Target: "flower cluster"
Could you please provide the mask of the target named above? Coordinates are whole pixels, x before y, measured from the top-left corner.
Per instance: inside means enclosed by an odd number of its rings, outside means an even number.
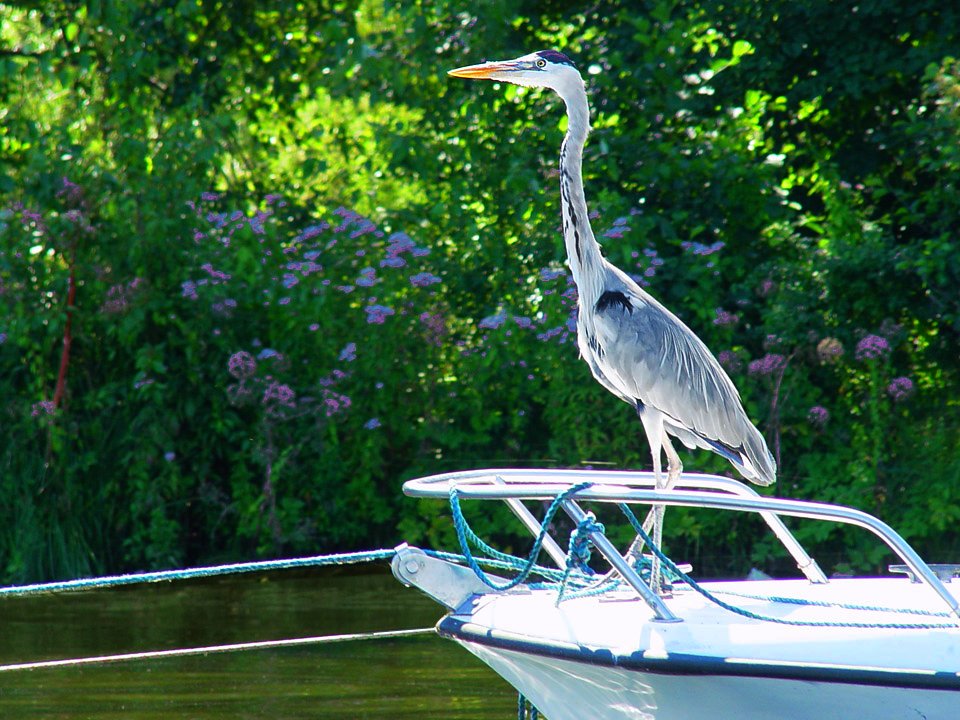
[[[859,361],[871,360],[883,357],[889,353],[890,349],[890,345],[886,338],[878,335],[870,334],[861,339],[856,346],[854,357]]]
[[[368,218],[342,207],[334,211],[335,222],[315,222],[285,238],[282,233],[283,214],[276,213],[276,208],[285,205],[277,195],[266,198],[264,208],[253,213],[208,211],[208,204],[222,200],[216,193],[205,193],[199,202],[190,204],[200,223],[192,239],[209,253],[181,286],[181,296],[192,301],[208,302],[211,315],[230,320],[239,304],[255,299],[264,307],[276,308],[286,320],[298,317],[317,318],[318,299],[325,317],[335,317],[338,325],[346,314],[353,314],[355,323],[378,326],[398,317],[417,324],[428,345],[441,346],[449,332],[446,318],[433,299],[427,308],[416,307],[421,297],[437,297],[430,289],[444,282],[441,275],[419,265],[419,260],[430,255],[430,249],[417,244],[407,233],[395,232],[387,236]],[[351,407],[351,398],[333,386],[347,375],[336,369],[319,381],[319,389],[313,394],[289,381],[291,363],[275,350],[265,347],[256,356],[245,350],[233,353],[226,368],[235,381],[227,390],[232,403],[259,406],[272,418],[309,414],[328,418]],[[358,342],[347,342],[336,359],[341,364],[353,363],[358,356]],[[312,333],[330,329],[331,324],[307,320],[303,326]],[[332,295],[353,297],[342,302]],[[422,295],[409,289],[428,289]],[[351,327],[349,319],[342,326]]]
[[[387,317],[394,315],[396,311],[392,308],[381,304],[374,303],[365,307],[364,311],[367,315],[366,321],[370,324],[383,324]]]
[[[101,308],[101,312],[109,314],[113,314],[120,313],[128,309],[132,297],[141,286],[143,282],[141,278],[136,278],[125,284],[117,284],[112,286],[108,289],[106,298]]]
[[[420,322],[426,333],[427,340],[434,346],[441,347],[445,338],[448,333],[447,325],[444,316],[438,313],[431,313],[425,311],[419,315]]]
[[[722,308],[719,307],[715,309],[715,314],[714,325],[721,326],[735,326],[739,321],[739,316],[729,312]]]
[[[816,350],[817,355],[821,362],[826,364],[835,363],[843,356],[845,351],[843,345],[838,339],[831,337],[825,337],[818,342]]]
[[[823,407],[818,405],[810,408],[808,415],[808,419],[811,424],[818,427],[822,427],[827,423],[830,417],[829,411]]]
[[[742,361],[738,354],[732,350],[722,350],[717,357],[720,364],[729,372],[738,372],[742,369],[743,365]]]
[[[38,417],[46,415],[53,415],[56,409],[55,403],[51,400],[44,400],[33,404],[31,410],[31,417]]]
[[[889,384],[887,388],[887,392],[894,402],[899,402],[905,400],[913,394],[914,388],[914,383],[909,377],[901,376],[893,379]]]
[[[253,377],[256,371],[256,361],[250,353],[245,351],[240,351],[230,356],[228,363],[228,372],[234,377],[240,380],[244,380]]]
[[[441,282],[441,278],[430,272],[421,272],[410,277],[410,283],[416,287],[425,287],[436,284]]]
[[[763,376],[770,375],[783,369],[786,365],[786,359],[783,355],[774,353],[769,353],[759,359],[751,361],[748,366],[748,374],[755,375]]]
[[[685,241],[681,243],[681,247],[691,252],[695,255],[702,256],[707,256],[715,254],[725,247],[725,243],[719,240],[707,245],[697,242]]]

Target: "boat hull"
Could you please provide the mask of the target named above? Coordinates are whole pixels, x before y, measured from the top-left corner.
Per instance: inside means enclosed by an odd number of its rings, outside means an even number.
[[[795,678],[713,674],[654,672],[521,651],[453,638],[523,693],[549,720],[683,720],[909,720],[954,720],[960,716],[960,694],[957,690]]]
[[[955,720],[960,717],[960,626],[942,614],[926,588],[903,578],[837,579],[824,586],[790,580],[705,583],[715,593],[749,609],[748,616],[735,614],[686,589],[679,589],[666,601],[683,622],[658,621],[648,606],[628,592],[582,597],[558,603],[556,592],[548,589],[473,595],[438,623],[438,633],[462,644],[527,696],[549,720],[596,718],[603,720],[830,720]],[[881,600],[895,608],[911,608],[911,612],[877,607]]]

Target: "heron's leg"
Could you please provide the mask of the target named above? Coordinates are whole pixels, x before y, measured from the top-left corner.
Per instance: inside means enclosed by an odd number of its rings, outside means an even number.
[[[682,463],[665,429],[662,434],[663,449],[667,457],[667,475],[666,482],[662,482],[662,477],[657,474],[657,490],[666,490],[672,488],[679,479],[682,469]],[[648,516],[652,514],[653,532],[652,541],[657,548],[662,550],[662,539],[665,510],[665,505],[658,505],[653,508]],[[655,584],[654,589],[658,594],[662,592],[664,583],[662,573],[660,557],[654,556],[651,574],[651,578]]]
[[[663,427],[662,418],[657,412],[637,406],[650,445],[656,489],[663,489],[675,480],[671,479],[674,473],[674,458],[680,462]],[[663,506],[654,506],[644,524],[644,531],[649,533],[648,523],[653,522],[653,542],[659,547],[662,536],[662,526]],[[629,548],[626,557],[631,564],[641,557],[643,546],[643,539],[638,535]],[[658,595],[661,589],[660,560],[654,557],[651,573],[651,587]],[[668,478],[665,484],[661,467],[661,449],[666,442],[668,461]]]
[[[682,471],[682,461],[673,446],[668,434],[663,429],[661,438],[662,442],[662,447],[667,457],[667,475],[665,483],[660,471],[659,452],[655,458],[654,465],[656,489],[671,489],[679,479]],[[652,534],[651,540],[658,548],[662,547],[663,520],[665,511],[664,505],[658,505],[651,508],[642,526],[645,533]],[[628,557],[633,563],[640,557],[643,547],[643,539],[638,535],[633,542],[628,552]],[[652,575],[655,579],[657,592],[662,588],[662,579],[659,558],[653,557]]]
[[[667,481],[662,489],[671,489],[679,479],[683,468],[682,462],[666,432],[664,430],[663,437],[663,448],[667,458]],[[650,510],[642,526],[644,531],[649,534],[654,525],[656,508]]]

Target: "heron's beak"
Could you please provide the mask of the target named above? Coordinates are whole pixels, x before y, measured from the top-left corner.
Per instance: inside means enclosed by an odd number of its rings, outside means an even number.
[[[472,79],[495,79],[493,76],[499,73],[508,73],[516,70],[516,64],[509,62],[487,62],[481,64],[466,66],[448,71],[448,75],[456,77]]]

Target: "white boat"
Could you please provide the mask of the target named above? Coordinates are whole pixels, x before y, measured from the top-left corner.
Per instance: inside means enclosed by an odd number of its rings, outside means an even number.
[[[714,476],[685,474],[676,489],[654,491],[652,473],[523,469],[461,472],[408,481],[404,493],[416,497],[503,500],[536,536],[542,527],[522,501],[550,501],[569,515],[613,569],[607,581],[584,588],[591,578],[579,573],[577,586],[507,582],[444,556],[403,545],[393,560],[393,572],[402,583],[419,588],[448,609],[436,627],[440,635],[458,642],[500,674],[550,720],[841,720],[955,720],[960,718],[960,586],[948,581],[960,572],[960,566],[928,566],[896,532],[872,515],[840,506],[763,497],[738,481]],[[608,540],[584,509],[603,503],[699,507],[760,514],[798,564],[799,578],[698,582],[685,575],[659,596]],[[781,515],[858,525],[876,534],[902,561],[898,576],[828,579],[782,523]],[[558,574],[566,568],[568,554],[546,533],[542,547],[556,564]]]

